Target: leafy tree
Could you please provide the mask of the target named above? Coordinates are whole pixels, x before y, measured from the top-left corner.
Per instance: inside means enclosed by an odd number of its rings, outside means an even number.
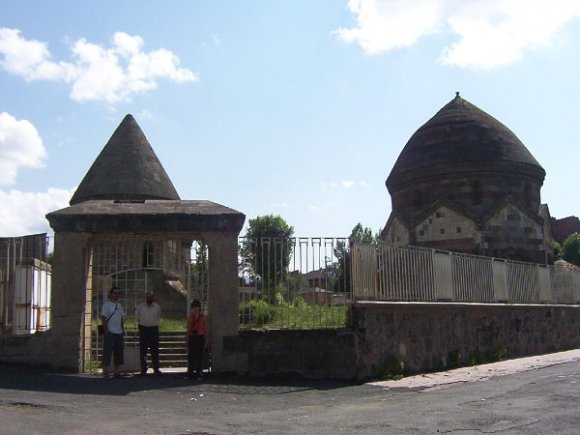
[[[363,227],[361,223],[357,223],[352,230],[349,239],[349,246],[347,246],[345,242],[338,242],[334,252],[335,257],[337,258],[338,268],[337,278],[333,289],[338,292],[351,292],[351,274],[350,259],[350,245],[354,243],[364,243],[368,244],[375,243],[379,237],[378,233],[373,234],[373,231],[368,227]]]
[[[553,241],[552,245],[553,251],[554,260],[558,260],[562,258],[562,248],[560,244],[558,242],[554,241]]]
[[[575,233],[571,235],[563,242],[561,252],[562,259],[577,266],[580,266],[580,233]]]
[[[378,240],[378,234],[373,234],[371,228],[367,227],[363,227],[361,223],[357,223],[352,229],[351,234],[349,238],[352,243],[364,243],[368,244],[373,243]]]
[[[205,289],[209,279],[208,274],[209,267],[208,258],[208,246],[206,241],[198,241],[195,260],[191,262],[190,267],[191,277],[193,281],[192,284],[195,291],[198,292],[197,298],[202,298],[206,295],[202,295],[203,290]]]
[[[292,246],[291,239],[294,233],[294,228],[288,224],[281,216],[265,215],[250,220],[248,228],[245,234],[241,250],[241,255],[244,268],[252,271],[257,277],[264,296],[266,296],[264,290],[271,290],[269,297],[274,297],[274,290],[277,284],[285,281],[292,252]]]

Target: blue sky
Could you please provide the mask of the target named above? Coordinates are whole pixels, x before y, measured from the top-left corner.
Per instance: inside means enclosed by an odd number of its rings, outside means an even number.
[[[99,2],[0,0],[0,236],[12,236],[51,231],[43,215],[66,206],[72,193],[125,114],[133,113],[183,199],[207,199],[238,210],[249,218],[271,213],[283,216],[299,236],[347,236],[358,221],[378,232],[390,214],[390,197],[383,183],[410,135],[455,96],[455,91],[508,126],[524,143],[547,172],[541,198],[556,218],[579,214],[580,154],[580,0],[473,0],[405,0],[183,1],[103,1]]]

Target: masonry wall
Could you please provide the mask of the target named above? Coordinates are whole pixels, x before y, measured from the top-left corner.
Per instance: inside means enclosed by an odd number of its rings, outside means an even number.
[[[224,351],[245,356],[245,365],[236,367],[237,374],[254,377],[265,377],[296,376],[314,379],[356,379],[356,370],[355,335],[351,330],[341,329],[329,329],[325,330],[298,330],[252,331],[240,332],[237,336],[224,338]]]
[[[580,348],[580,306],[428,303],[397,303],[365,302],[352,305],[352,329],[332,330],[307,330],[255,331],[241,332],[236,336],[224,338],[224,350],[243,357],[244,362],[234,370],[237,374],[255,377],[266,377],[290,375],[308,378],[360,380],[382,377],[396,372],[398,367],[403,374],[409,374],[439,370],[504,358],[512,358]]]
[[[580,305],[536,305],[357,302],[352,305],[352,329],[249,331],[223,337],[221,352],[222,364],[216,371],[220,374],[233,374],[255,377],[297,376],[314,379],[366,380],[392,374],[397,365],[404,374],[442,370],[463,365],[468,365],[498,358],[512,358],[580,348]],[[48,332],[22,337],[0,336],[0,362],[35,364],[50,362],[53,367],[59,367],[58,360],[41,355],[41,350],[46,351],[46,341],[52,334]]]
[[[357,378],[362,379],[382,376],[392,369],[395,362],[401,365],[405,374],[438,370],[490,360],[500,357],[512,358],[580,348],[580,306],[548,305],[525,305],[434,303],[355,303],[352,310],[353,331],[357,338],[356,346],[357,358]]]

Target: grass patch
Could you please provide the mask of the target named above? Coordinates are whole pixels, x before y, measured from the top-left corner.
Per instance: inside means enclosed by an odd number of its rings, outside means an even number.
[[[185,332],[187,329],[187,319],[164,319],[162,318],[160,322],[159,328],[161,332]]]
[[[301,298],[297,298],[294,302],[290,303],[284,301],[275,304],[271,304],[264,300],[253,300],[240,305],[240,330],[257,329],[301,329],[324,328],[339,328],[347,326],[347,306],[333,306],[308,304]]]
[[[171,319],[161,318],[159,328],[160,332],[185,332],[187,329],[187,319]],[[126,318],[124,323],[126,331],[138,331],[137,324],[134,318]],[[100,320],[93,320],[92,325],[92,330],[95,334],[97,329],[97,324],[100,324]]]
[[[297,298],[294,302],[290,303],[283,301],[272,304],[264,300],[254,300],[240,304],[239,312],[240,318],[240,330],[263,329],[304,329],[327,328],[339,328],[346,327],[348,322],[348,309],[347,305],[333,306],[306,303],[302,298]],[[187,318],[181,319],[170,319],[162,318],[160,322],[160,332],[183,332],[187,330]],[[134,318],[130,317],[125,319],[125,331],[134,333],[138,328]],[[92,326],[93,333],[96,333],[97,327],[101,320],[93,319]]]

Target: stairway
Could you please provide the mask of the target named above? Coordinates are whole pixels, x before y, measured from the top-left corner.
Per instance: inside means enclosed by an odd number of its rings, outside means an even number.
[[[160,332],[160,368],[166,368],[187,367],[187,353],[186,332]],[[92,366],[98,366],[101,360],[103,342],[101,337],[98,337],[97,334],[92,334],[92,345],[91,354]],[[129,331],[125,336],[125,348],[138,348],[139,344],[138,337],[138,333]],[[150,360],[150,356],[148,353],[148,364],[151,368]]]
[[[186,332],[162,332],[160,335],[160,368],[187,367],[187,349]]]

